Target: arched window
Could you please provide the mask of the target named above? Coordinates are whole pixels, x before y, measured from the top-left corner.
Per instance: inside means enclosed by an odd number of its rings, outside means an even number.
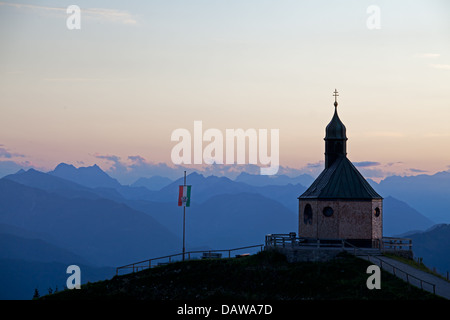
[[[328,206],[323,209],[323,213],[325,217],[331,217],[333,215],[334,211],[331,207]]]
[[[379,217],[380,215],[380,211],[379,207],[376,207],[374,211],[374,213],[375,217]]]
[[[312,224],[312,214],[313,216],[312,208],[310,204],[306,204],[305,208],[304,209],[304,223],[307,224]]]

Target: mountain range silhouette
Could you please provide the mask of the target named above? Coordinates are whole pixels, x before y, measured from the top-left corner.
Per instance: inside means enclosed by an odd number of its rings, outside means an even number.
[[[164,177],[153,177],[159,188],[152,184],[153,191],[145,186],[149,177],[130,185],[122,185],[96,165],[77,168],[72,165],[61,163],[52,171],[45,173],[33,169],[23,170],[0,179],[0,239],[1,252],[0,259],[0,278],[8,283],[13,279],[17,280],[14,289],[5,287],[0,290],[0,298],[30,299],[36,286],[45,291],[49,287],[64,287],[65,272],[63,264],[82,264],[87,272],[82,281],[94,281],[112,276],[113,267],[158,256],[181,252],[182,210],[177,205],[178,186],[184,182],[182,178],[175,181]],[[270,178],[242,173],[234,180],[224,177],[206,176],[192,171],[187,177],[187,184],[192,185],[191,206],[186,212],[186,235],[187,249],[225,249],[262,243],[267,233],[288,233],[297,231],[297,197],[307,188],[301,182],[307,183],[314,178],[305,175],[294,178],[283,176]],[[435,222],[405,202],[385,193],[396,189],[383,182],[374,185],[384,197],[384,235],[396,235],[412,231],[423,235]],[[37,274],[35,283],[22,281],[18,270],[27,275],[27,279],[38,273],[48,275],[40,280]],[[52,276],[54,264],[61,265],[62,269]],[[419,188],[409,179],[406,188]],[[426,261],[426,250],[418,244],[422,255]],[[397,187],[403,179],[392,179]],[[433,259],[431,250],[429,260],[435,262],[440,260]],[[450,268],[446,265],[438,265],[440,269]]]

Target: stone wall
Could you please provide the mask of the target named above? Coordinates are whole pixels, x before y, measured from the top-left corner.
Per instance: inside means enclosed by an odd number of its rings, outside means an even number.
[[[382,237],[382,200],[362,201],[340,200],[299,199],[299,220],[298,233],[300,237],[321,238],[367,239],[378,239]],[[305,206],[309,204],[312,209],[312,219],[305,224],[304,219]],[[325,216],[322,211],[327,207],[333,208],[333,214],[330,216]],[[374,213],[377,206],[380,210],[380,214],[376,217]]]
[[[321,262],[328,261],[335,258],[337,255],[343,251],[341,248],[334,248],[330,249],[322,248],[307,248],[293,247],[287,246],[285,247],[266,247],[265,250],[275,250],[285,255],[288,262]]]
[[[383,236],[383,202],[380,198],[380,200],[373,200],[372,203],[372,238],[375,239],[381,239]],[[375,212],[376,208],[379,208],[380,212],[378,218],[375,214]]]
[[[341,201],[339,206],[339,210],[341,214],[340,221],[340,237],[348,239],[372,239],[372,207],[371,202],[367,201]]]

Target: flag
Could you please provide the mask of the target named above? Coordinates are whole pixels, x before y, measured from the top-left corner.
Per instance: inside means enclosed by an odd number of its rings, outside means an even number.
[[[179,188],[178,202],[178,206],[183,206],[188,207],[190,206],[190,202],[191,186],[189,185],[180,185]]]

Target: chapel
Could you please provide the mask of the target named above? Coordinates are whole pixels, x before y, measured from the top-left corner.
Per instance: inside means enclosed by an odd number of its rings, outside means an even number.
[[[338,104],[337,99],[338,93],[335,89],[334,115],[325,130],[325,168],[317,178],[305,192],[298,197],[299,203],[299,210],[298,233],[299,237],[318,239],[344,239],[353,244],[360,247],[377,247],[383,235],[383,199],[371,186],[347,157],[347,142],[346,127],[340,119],[337,110]]]

